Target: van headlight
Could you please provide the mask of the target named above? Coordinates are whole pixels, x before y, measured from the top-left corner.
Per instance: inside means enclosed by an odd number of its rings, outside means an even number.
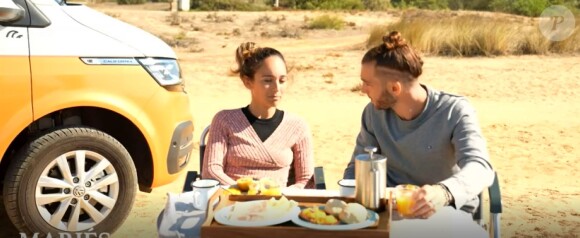
[[[161,86],[166,86],[177,85],[182,83],[181,79],[180,68],[178,63],[176,59],[156,58],[138,58],[137,60]]]

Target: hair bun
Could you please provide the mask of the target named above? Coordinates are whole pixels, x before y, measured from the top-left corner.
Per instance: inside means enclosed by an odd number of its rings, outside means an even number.
[[[387,50],[391,50],[402,47],[407,46],[407,44],[405,40],[398,31],[392,31],[387,35],[383,36],[383,42]]]
[[[242,43],[238,48],[237,53],[237,58],[242,61],[240,63],[251,57],[260,47],[258,47],[256,43],[252,42],[244,42],[246,43]]]

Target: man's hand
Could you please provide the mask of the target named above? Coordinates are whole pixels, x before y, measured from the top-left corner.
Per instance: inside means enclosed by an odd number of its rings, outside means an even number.
[[[438,185],[424,185],[413,194],[413,199],[414,203],[412,209],[413,213],[412,217],[426,219],[433,215],[438,209],[442,208],[446,204],[447,200],[445,194],[446,193],[445,188]]]

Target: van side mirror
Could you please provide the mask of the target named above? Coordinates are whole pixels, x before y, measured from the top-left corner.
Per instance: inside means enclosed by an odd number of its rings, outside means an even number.
[[[4,23],[8,23],[18,21],[23,15],[24,17],[24,9],[23,9],[17,5],[11,0],[0,0],[0,24]]]

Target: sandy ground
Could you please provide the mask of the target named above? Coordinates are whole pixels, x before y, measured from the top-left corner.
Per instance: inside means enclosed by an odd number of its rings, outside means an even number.
[[[241,41],[253,40],[263,45],[276,47],[284,53],[290,66],[293,80],[286,93],[282,109],[297,113],[307,120],[314,134],[316,164],[324,166],[327,184],[330,189],[337,189],[336,183],[350,157],[359,128],[362,109],[368,102],[367,96],[351,91],[359,82],[359,63],[364,51],[362,47],[371,26],[381,19],[380,23],[394,21],[399,14],[395,12],[367,13],[338,13],[351,25],[342,31],[301,29],[306,19],[324,13],[318,12],[200,12],[180,13],[180,25],[171,25],[172,17],[168,11],[158,11],[166,5],[152,5],[133,7],[121,7],[114,5],[96,5],[98,10],[144,29],[169,41],[178,41],[177,51],[187,84],[196,126],[195,137],[199,138],[202,128],[209,124],[213,115],[221,109],[242,107],[248,104],[250,96],[238,78],[229,74],[227,70],[234,66],[234,50]],[[420,80],[424,83],[441,90],[467,96],[476,108],[492,157],[492,163],[499,175],[504,209],[502,217],[502,237],[580,237],[580,178],[577,174],[580,170],[580,91],[580,56],[508,56],[490,58],[457,58],[425,57],[424,75]],[[167,192],[180,192],[181,180],[155,190],[151,194],[139,193],[131,215],[113,237],[156,237],[156,220],[165,203]],[[13,229],[3,217],[0,237],[18,237]],[[196,161],[190,164],[190,170],[197,170],[199,165]]]

